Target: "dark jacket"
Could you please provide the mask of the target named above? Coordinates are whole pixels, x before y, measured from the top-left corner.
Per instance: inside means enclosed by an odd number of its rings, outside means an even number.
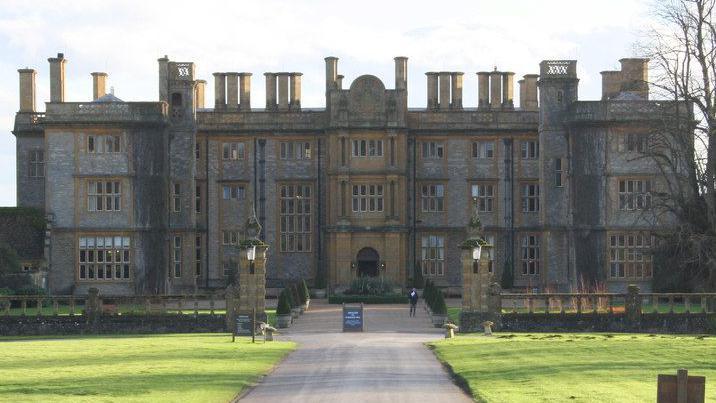
[[[410,303],[413,305],[417,304],[418,299],[418,295],[417,292],[415,292],[411,291],[409,295]]]

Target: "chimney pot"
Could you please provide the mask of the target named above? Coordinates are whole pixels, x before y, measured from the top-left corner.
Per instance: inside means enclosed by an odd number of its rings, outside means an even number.
[[[227,92],[226,99],[227,109],[238,110],[239,106],[239,85],[238,83],[239,73],[235,72],[225,72],[226,80],[226,84]]]
[[[463,84],[463,72],[452,72],[451,75],[451,96],[452,94],[451,103],[451,108],[459,110],[463,108],[462,102]]]
[[[395,64],[395,90],[407,90],[407,62],[408,58],[403,56],[399,56],[394,58]]]
[[[252,73],[246,72],[238,73],[239,81],[239,100],[240,104],[239,106],[240,110],[245,111],[250,111],[251,109],[250,99],[251,87],[251,79]]]
[[[427,80],[427,109],[438,109],[438,73],[434,72],[426,72]]]
[[[300,111],[301,107],[301,79],[302,73],[296,72],[290,74],[290,109],[293,110]],[[335,81],[338,82],[338,79]]]
[[[196,106],[199,110],[205,108],[205,96],[206,80],[196,80],[195,93],[195,98]]]
[[[333,90],[331,89],[336,89],[337,74],[337,66],[338,58],[330,56],[324,59],[326,64],[326,91]]]
[[[288,110],[289,106],[289,73],[285,72],[280,72],[282,73],[277,73],[278,79],[278,108],[280,111],[284,111]]]
[[[19,69],[19,87],[20,105],[19,112],[36,112],[36,87],[35,82],[37,74],[35,70],[26,68],[27,69]]]
[[[490,103],[489,92],[489,80],[490,72],[477,72],[478,80],[478,108],[488,108]]]
[[[496,70],[496,66],[494,71],[490,73],[490,105],[491,109],[500,109],[502,105],[501,99],[502,95],[502,73]]]
[[[214,78],[215,82],[215,110],[222,110],[226,108],[226,73],[213,73]]]
[[[64,53],[58,53],[56,58],[49,58],[48,60],[50,64],[50,102],[65,102],[65,66],[67,61],[64,57]]]
[[[514,87],[513,89],[514,81],[514,72],[502,72],[502,104],[503,108],[508,109],[514,109],[514,100],[513,102],[514,94]]]
[[[105,95],[106,93],[106,87],[107,73],[101,72],[95,72],[91,73],[93,81],[93,101]]]
[[[449,109],[450,105],[450,83],[451,73],[447,72],[440,72],[438,76],[439,76],[439,110],[445,110]]]
[[[277,89],[276,84],[277,78],[275,73],[268,72],[264,74],[266,82],[266,111],[272,111],[276,110],[277,106],[277,96],[276,91]]]

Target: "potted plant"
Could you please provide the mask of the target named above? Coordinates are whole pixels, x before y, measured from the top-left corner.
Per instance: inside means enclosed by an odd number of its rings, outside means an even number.
[[[291,314],[291,308],[288,294],[285,289],[280,292],[276,313],[277,315],[277,326],[280,328],[286,328],[290,326],[292,317]]]
[[[432,312],[432,320],[433,324],[436,328],[440,328],[446,323],[447,317],[447,308],[442,292],[436,289],[433,299]]]
[[[310,302],[310,293],[307,285],[304,279],[303,278],[299,284],[299,290],[303,301],[304,309],[304,310],[308,310]]]
[[[315,279],[314,283],[313,296],[318,299],[321,299],[326,298],[326,285],[325,278],[324,276],[319,274]]]

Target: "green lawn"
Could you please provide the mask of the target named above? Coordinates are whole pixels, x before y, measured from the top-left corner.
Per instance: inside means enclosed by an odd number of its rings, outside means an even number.
[[[687,368],[690,375],[706,376],[706,401],[716,401],[716,337],[695,336],[610,334],[517,334],[497,333],[492,337],[472,335],[429,343],[440,360],[448,363],[456,374],[465,380],[477,401],[482,402],[656,402],[657,373],[675,374],[678,368]]]
[[[296,346],[292,342],[251,343],[250,338],[240,337],[232,344],[230,334],[179,334],[142,336],[44,338],[0,338],[0,401],[19,402],[227,402],[267,371]]]

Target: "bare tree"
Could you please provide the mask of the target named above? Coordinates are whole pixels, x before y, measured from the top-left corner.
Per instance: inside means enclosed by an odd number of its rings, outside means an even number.
[[[716,290],[716,26],[712,20],[716,0],[662,0],[655,4],[655,24],[644,36],[638,50],[650,58],[653,74],[650,84],[656,95],[665,100],[661,112],[661,119],[651,134],[649,147],[645,155],[654,160],[661,171],[666,183],[654,199],[657,207],[675,218],[675,229],[662,235],[660,246],[655,250],[657,267],[661,265],[661,276],[667,276],[673,288],[689,288],[693,290]]]

